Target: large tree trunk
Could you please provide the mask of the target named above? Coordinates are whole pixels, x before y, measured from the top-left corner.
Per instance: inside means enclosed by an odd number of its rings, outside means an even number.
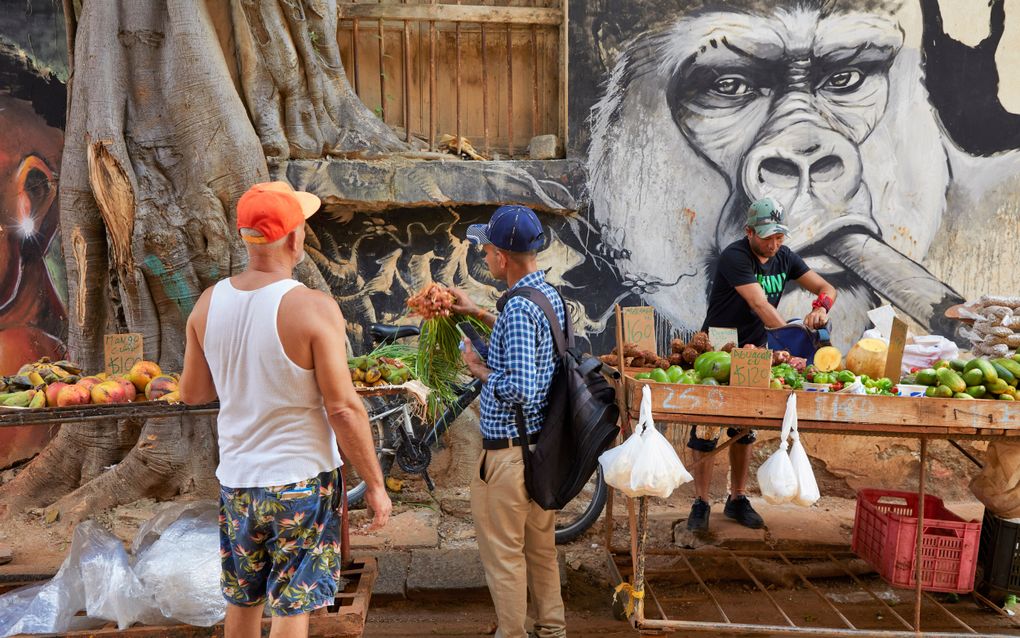
[[[251,184],[268,179],[268,161],[380,153],[405,149],[396,136],[357,99],[346,80],[336,40],[337,10],[335,0],[170,0],[161,3],[130,0],[84,0],[77,23],[71,91],[60,182],[61,228],[67,266],[69,299],[68,344],[71,357],[89,371],[103,368],[103,334],[136,331],[144,336],[145,356],[169,370],[181,369],[186,319],[203,288],[246,267],[246,253],[235,231],[235,202]],[[16,479],[0,488],[0,502],[13,509],[52,505],[70,523],[94,511],[147,496],[170,497],[180,493],[215,494],[215,431],[212,419],[174,418],[135,422],[65,424],[57,437]],[[326,290],[320,273],[307,261],[298,275],[309,285]]]

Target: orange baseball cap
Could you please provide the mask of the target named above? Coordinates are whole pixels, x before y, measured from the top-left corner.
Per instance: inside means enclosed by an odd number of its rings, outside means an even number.
[[[261,236],[242,235],[242,239],[247,242],[256,244],[271,243],[280,239],[290,233],[318,210],[322,201],[313,194],[295,190],[286,182],[276,181],[254,184],[239,200],[237,206],[237,229],[251,229],[257,231]]]

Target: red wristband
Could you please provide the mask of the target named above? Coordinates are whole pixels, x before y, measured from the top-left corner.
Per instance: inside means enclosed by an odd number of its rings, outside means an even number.
[[[823,308],[828,312],[832,308],[833,300],[825,294],[823,293],[818,295],[817,299],[812,302],[812,309]]]

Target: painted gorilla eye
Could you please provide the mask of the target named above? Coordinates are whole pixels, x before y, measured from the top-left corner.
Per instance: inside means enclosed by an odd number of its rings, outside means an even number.
[[[752,91],[752,87],[743,77],[731,75],[721,77],[716,80],[712,86],[712,91],[717,94],[729,97],[740,97],[746,95]]]
[[[863,73],[855,69],[847,69],[835,73],[829,76],[823,84],[822,88],[839,92],[848,92],[857,89],[861,84],[865,77]]]

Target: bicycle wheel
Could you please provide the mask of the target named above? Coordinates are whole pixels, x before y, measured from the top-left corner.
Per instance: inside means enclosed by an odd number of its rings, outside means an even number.
[[[401,425],[402,413],[398,411],[382,417],[373,417],[371,412],[369,418],[377,456],[384,479],[388,475],[394,461],[395,455],[394,445],[398,430]],[[367,487],[363,480],[351,464],[345,464],[345,479],[348,503],[348,507],[353,507],[361,503],[364,497]],[[380,414],[400,406],[395,402],[388,402],[384,404],[385,409],[375,410],[374,414]]]
[[[590,480],[576,497],[563,509],[557,512],[555,536],[557,544],[563,544],[578,538],[594,524],[601,514],[606,504],[608,489],[603,477],[602,466],[598,465]]]

